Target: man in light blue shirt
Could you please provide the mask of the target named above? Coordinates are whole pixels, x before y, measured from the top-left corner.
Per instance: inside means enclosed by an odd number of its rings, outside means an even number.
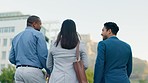
[[[41,25],[41,21],[39,17],[37,16],[30,16],[27,20],[27,25],[26,29],[22,32],[15,36],[12,42],[12,45],[9,57],[9,61],[13,64],[16,65],[15,80],[16,83],[45,83],[45,77],[42,72],[42,70],[44,67],[48,74],[50,74],[50,72],[46,67],[46,61],[48,53],[47,47],[46,43],[45,38],[41,32],[40,33]]]

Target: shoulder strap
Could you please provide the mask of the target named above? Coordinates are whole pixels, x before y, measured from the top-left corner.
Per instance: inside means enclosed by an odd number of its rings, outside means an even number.
[[[79,47],[80,42],[78,42],[76,49],[76,61],[79,61],[80,58]]]

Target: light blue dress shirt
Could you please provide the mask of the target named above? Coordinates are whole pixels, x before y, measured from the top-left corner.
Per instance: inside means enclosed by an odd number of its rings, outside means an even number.
[[[41,32],[36,30],[35,29],[31,27],[27,27],[24,32],[19,33],[17,36],[16,35],[12,41],[12,45],[9,57],[9,61],[13,64],[17,65],[15,66],[22,65],[29,65],[41,68],[45,68],[45,69],[49,75],[50,73],[50,72],[46,67],[46,61],[48,53],[47,47],[46,43],[45,38]]]

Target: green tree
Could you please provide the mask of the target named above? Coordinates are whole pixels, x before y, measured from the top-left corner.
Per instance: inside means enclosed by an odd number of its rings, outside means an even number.
[[[139,83],[146,83],[146,81],[144,80],[139,80]]]
[[[86,71],[86,75],[89,83],[93,83],[93,75],[94,77],[93,69],[88,68]]]
[[[15,67],[9,65],[8,68],[4,68],[3,67],[2,72],[0,76],[0,82],[3,83],[13,83],[14,81],[14,79]]]

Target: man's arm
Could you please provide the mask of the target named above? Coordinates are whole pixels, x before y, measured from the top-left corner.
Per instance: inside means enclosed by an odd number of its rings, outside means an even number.
[[[95,65],[94,76],[94,83],[101,83],[102,77],[103,77],[104,69],[104,64],[105,60],[104,62],[105,58],[104,55],[105,57],[105,45],[102,41],[100,42],[99,43],[97,48],[97,52],[98,51]]]
[[[130,49],[130,55],[127,65],[127,73],[128,77],[130,77],[132,70],[132,51]]]
[[[9,61],[13,64],[15,65],[16,64],[15,57],[15,53],[13,43],[12,44],[12,45],[9,56]]]
[[[45,38],[41,32],[38,37],[37,46],[37,50],[38,56],[42,66],[44,66],[42,67],[46,69],[44,70],[46,70],[49,75],[50,73],[49,69],[47,69],[46,64],[46,63],[48,52],[46,43]]]

